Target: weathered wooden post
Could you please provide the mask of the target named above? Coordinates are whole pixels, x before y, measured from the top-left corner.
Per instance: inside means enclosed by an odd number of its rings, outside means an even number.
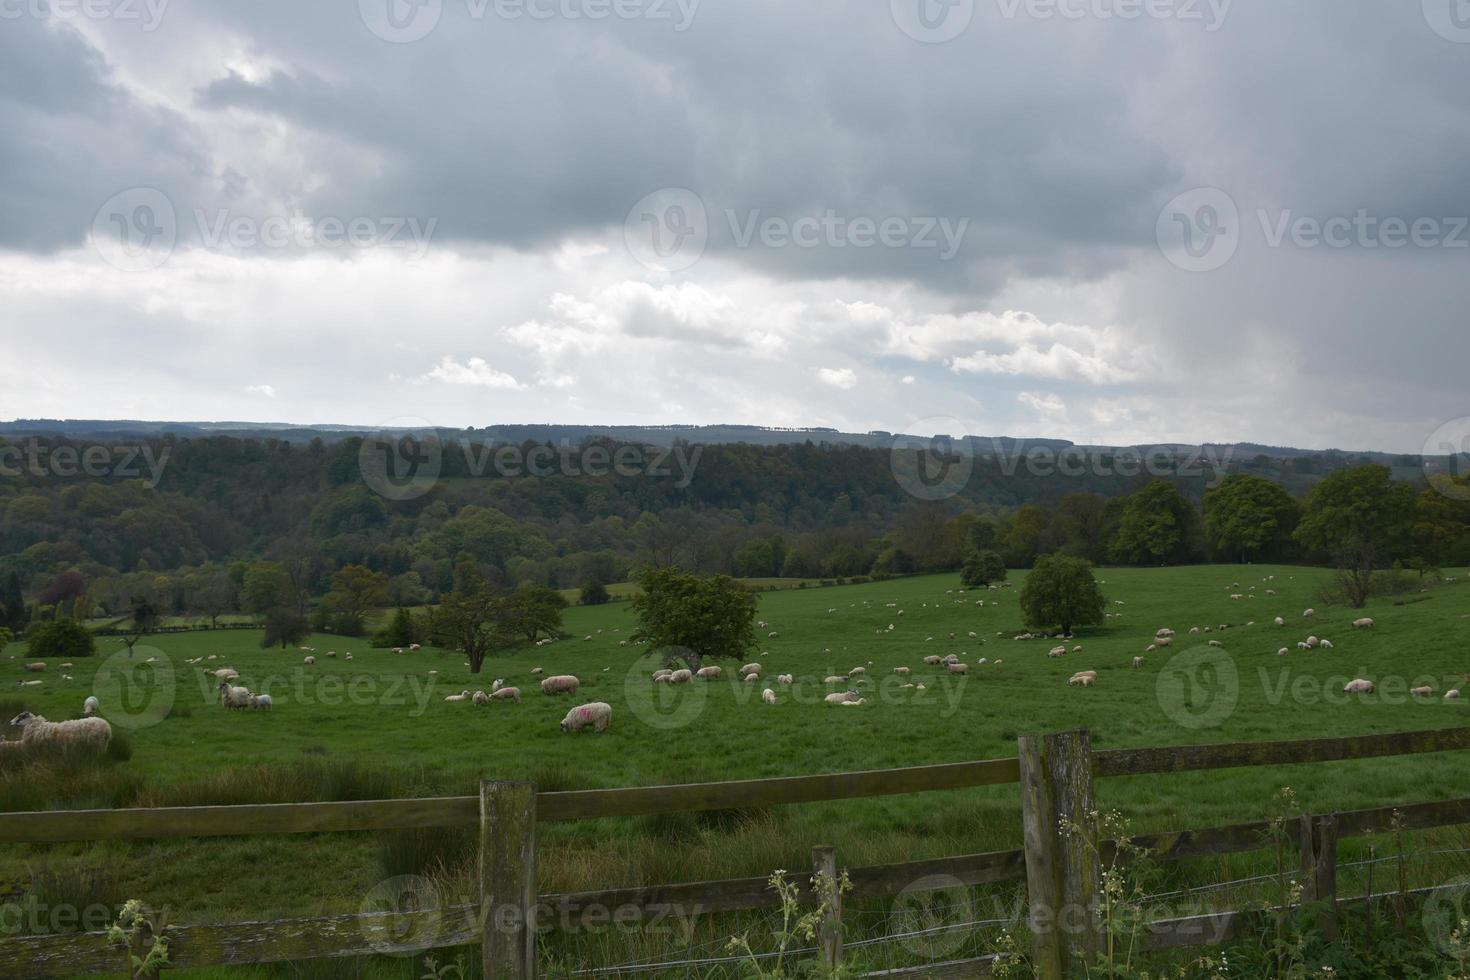
[[[834,848],[830,846],[816,846],[812,852],[813,875],[816,885],[816,899],[820,902],[826,902],[830,910],[820,925],[817,938],[826,966],[835,969],[842,961],[841,890],[839,886]]]
[[[1024,842],[1035,966],[1041,980],[1059,980],[1073,970],[1089,967],[1102,945],[1098,909],[1102,870],[1097,848],[1093,776],[1089,731],[1084,730],[1041,736],[1022,736],[1018,740]]]
[[[1338,819],[1336,814],[1318,817],[1303,813],[1300,819],[1300,852],[1302,875],[1302,903],[1321,903],[1323,907],[1318,918],[1318,927],[1326,941],[1333,942],[1339,938],[1340,932],[1336,901],[1336,882]]]
[[[535,783],[482,781],[480,787],[480,913],[482,921],[483,976],[497,980],[533,980],[536,974],[535,883],[536,796]]]

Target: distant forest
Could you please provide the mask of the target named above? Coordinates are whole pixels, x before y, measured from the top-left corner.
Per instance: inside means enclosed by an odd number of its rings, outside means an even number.
[[[155,487],[142,464],[103,475],[67,475],[51,467],[9,467],[0,482],[0,611],[14,622],[17,603],[39,608],[85,597],[88,614],[120,616],[143,594],[169,613],[213,616],[252,609],[246,578],[263,564],[284,572],[303,611],[332,589],[335,572],[366,569],[380,582],[385,605],[421,605],[453,589],[456,563],[469,558],[501,588],[528,582],[562,589],[624,581],[639,565],[658,564],[739,576],[838,579],[957,569],[977,546],[995,550],[1010,567],[1028,567],[1039,554],[1062,551],[1103,563],[1156,564],[1224,560],[1334,561],[1331,541],[1295,534],[1315,487],[1331,474],[1375,472],[1395,490],[1390,532],[1378,539],[1374,561],[1470,562],[1469,497],[1431,490],[1411,457],[1391,469],[1368,457],[1334,454],[1235,457],[1225,484],[1211,468],[1181,457],[1141,472],[1102,454],[1064,473],[1009,458],[981,456],[953,495],[930,501],[914,496],[894,474],[916,464],[908,450],[819,443],[701,445],[690,480],[671,464],[669,475],[473,475],[465,453],[446,447],[438,481],[423,495],[399,501],[375,492],[359,466],[361,437],[288,439],[166,435],[137,442],[162,464]],[[50,459],[99,445],[62,438],[13,436],[0,442],[0,462],[10,445]],[[574,463],[593,451],[606,457],[628,444],[595,438],[569,451]]]

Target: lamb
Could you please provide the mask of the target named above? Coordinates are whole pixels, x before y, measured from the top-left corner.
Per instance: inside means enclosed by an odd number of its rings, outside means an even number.
[[[254,710],[271,710],[273,706],[273,701],[271,696],[267,694],[251,694],[249,701],[249,707]]]
[[[1315,616],[1315,608],[1308,608],[1302,613],[1302,618],[1311,618]]]
[[[858,693],[855,689],[829,694],[824,697],[824,703],[833,705],[846,703],[849,700],[858,698]]]
[[[99,752],[105,751],[111,740],[112,730],[107,721],[98,717],[94,717],[56,722],[49,722],[42,716],[24,710],[10,721],[10,726],[22,728],[22,742],[30,746],[48,744]]]
[[[701,668],[696,672],[696,676],[705,679],[716,679],[720,677],[723,669],[719,666],[706,666]]]
[[[848,683],[849,679],[846,675],[831,675],[824,678],[823,683],[826,684],[844,684]]]
[[[760,674],[748,674],[743,677],[743,681],[746,683],[759,683],[761,680]]]
[[[1214,648],[1223,649],[1223,643],[1220,641],[1211,639],[1213,640],[1208,641],[1208,646]]]
[[[762,693],[762,701],[766,704],[774,705],[778,703],[777,697],[771,688],[765,688]]]
[[[503,701],[508,700],[519,704],[521,699],[521,693],[519,688],[515,687],[506,687],[502,686],[497,688],[491,692],[490,697],[493,700],[499,700]]]
[[[866,698],[858,697],[837,703],[841,706],[860,706],[866,704]]]
[[[1145,658],[1141,656],[1135,656],[1132,661],[1132,668],[1142,668],[1145,664]]]
[[[1285,622],[1284,618],[1280,616],[1276,616],[1273,621],[1275,625],[1280,626],[1284,626]]]
[[[1369,617],[1364,617],[1353,621],[1352,628],[1357,629],[1366,629],[1373,628],[1375,624],[1374,620]]]
[[[674,684],[691,683],[694,675],[687,669],[681,669],[673,672],[668,679],[668,683]],[[543,680],[542,685],[544,690],[547,682]],[[556,679],[550,678],[547,681]]]
[[[1165,628],[1161,628],[1155,632],[1156,637],[1160,637],[1171,638],[1175,636],[1175,631],[1167,627]]]
[[[315,661],[315,656],[308,656],[303,659],[303,663],[307,665],[314,665]]]
[[[543,668],[539,667],[536,667],[531,670],[531,674],[534,676],[541,675],[543,672]]]
[[[1461,693],[1459,689],[1452,689],[1444,695],[1444,700],[1459,700],[1461,696]]]
[[[667,682],[667,679],[673,674],[673,669],[669,668],[664,668],[654,672],[652,678],[654,682]]]
[[[1359,678],[1352,681],[1343,688],[1345,694],[1370,694],[1375,692],[1375,685],[1371,681]]]
[[[1067,652],[1067,647],[1064,645],[1059,645],[1048,651],[1048,656],[1054,658],[1064,656]]]
[[[246,687],[232,686],[226,681],[221,681],[217,689],[220,694],[222,706],[231,709],[242,709],[248,707],[251,693]]]
[[[1334,646],[1330,640],[1326,639],[1322,639],[1320,642],[1320,647],[1323,649],[1333,649]]]
[[[1283,647],[1278,650],[1278,656],[1285,656],[1289,655],[1289,650],[1287,647]]]
[[[97,715],[99,711],[99,704],[98,699],[94,696],[90,696],[85,699],[83,706],[83,717],[93,717]]]
[[[580,731],[589,727],[596,733],[604,733],[609,730],[612,718],[612,707],[604,702],[594,702],[572,708],[567,714],[560,724],[560,731],[564,733]]]
[[[856,677],[866,674],[866,669],[863,667],[853,667],[848,673],[848,677]]]
[[[1411,689],[1409,693],[1413,696],[1420,697],[1431,697],[1434,693],[1433,686],[1425,685],[1417,687]]]
[[[478,706],[485,706],[489,704],[490,698],[488,694],[482,690],[478,690],[473,693],[472,699],[473,703]]]
[[[762,668],[759,663],[749,663],[740,667],[740,673],[742,677],[753,673],[758,676],[761,672]]]
[[[445,702],[449,702],[456,703],[470,700],[471,694],[468,690],[464,690],[459,694],[446,696],[444,699]]]
[[[893,669],[894,673],[901,676],[907,676],[911,673],[911,669],[906,666],[898,666]]]
[[[794,684],[794,678],[792,674],[780,674],[777,679],[778,684],[784,685],[788,686]]]
[[[575,693],[579,686],[579,679],[572,675],[553,675],[542,680],[539,684],[544,695],[556,695],[566,693]],[[677,683],[687,681],[691,673],[685,669],[672,675],[672,681]],[[685,675],[678,680],[680,674]]]

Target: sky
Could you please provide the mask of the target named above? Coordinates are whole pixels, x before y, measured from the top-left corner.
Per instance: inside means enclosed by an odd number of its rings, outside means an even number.
[[[1411,452],[1467,415],[1470,301],[1470,5],[1463,1],[1239,3],[1222,0],[328,0],[0,0],[0,417],[116,418],[410,425],[735,423],[1066,438],[1082,443],[1227,442]]]

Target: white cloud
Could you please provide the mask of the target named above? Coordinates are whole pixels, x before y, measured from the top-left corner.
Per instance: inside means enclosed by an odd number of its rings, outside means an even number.
[[[273,385],[266,384],[258,385],[247,385],[244,389],[247,394],[261,395],[267,398],[274,399],[277,393]]]
[[[849,390],[857,386],[857,375],[852,369],[844,368],[837,369],[822,367],[817,370],[817,377],[823,383],[832,387],[844,390]]]
[[[1067,406],[1064,400],[1056,394],[1024,391],[1017,394],[1017,401],[1034,411],[1043,422],[1056,423],[1065,421],[1067,417]]]
[[[419,381],[439,381],[449,384],[475,386],[504,389],[517,389],[521,387],[514,377],[491,367],[483,358],[472,357],[465,363],[459,363],[453,357],[445,355],[439,365],[421,377]]]

